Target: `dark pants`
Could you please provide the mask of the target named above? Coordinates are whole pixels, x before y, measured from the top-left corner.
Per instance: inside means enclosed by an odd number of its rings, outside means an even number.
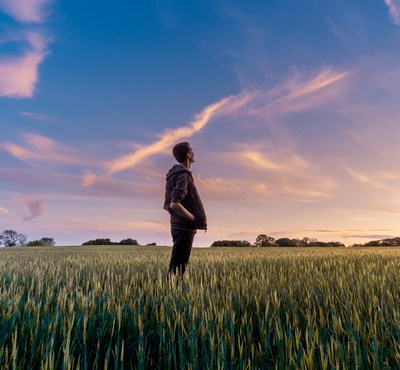
[[[171,233],[173,240],[173,247],[169,270],[169,274],[177,274],[183,275],[186,269],[188,263],[192,248],[194,237],[196,232],[195,230],[191,230],[171,229]]]

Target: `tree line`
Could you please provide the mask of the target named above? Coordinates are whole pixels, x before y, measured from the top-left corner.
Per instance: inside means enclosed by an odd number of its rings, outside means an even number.
[[[137,241],[137,240],[130,238],[121,240],[120,242],[114,242],[110,240],[112,239],[106,238],[97,238],[99,239],[90,240],[86,242],[83,243],[82,246],[89,245],[139,245]]]
[[[333,241],[329,242],[318,241],[317,239],[305,237],[301,239],[280,238],[276,239],[265,234],[259,234],[254,243],[244,240],[219,240],[212,243],[211,247],[346,247],[343,243]],[[38,240],[29,241],[27,236],[14,230],[4,230],[0,235],[0,244],[6,247],[25,246],[56,246],[54,238],[48,237],[44,237]],[[138,241],[132,238],[123,239],[117,243],[108,238],[98,238],[82,243],[82,246],[93,245],[139,245]],[[351,247],[372,247],[395,246],[400,246],[400,237],[382,239],[370,241],[363,244],[355,244]],[[156,243],[150,243],[145,246],[156,246]]]
[[[301,239],[294,239],[284,238],[276,239],[265,234],[259,234],[253,244],[245,240],[225,240],[215,241],[210,247],[346,247],[343,243],[333,241],[331,242],[323,242],[316,239],[305,237]],[[389,238],[370,241],[363,244],[354,244],[350,247],[369,247],[400,246],[400,237],[395,237],[393,238]]]
[[[27,242],[28,238],[25,234],[19,233],[14,230],[4,230],[0,235],[0,245],[4,245],[5,247],[26,246],[55,246],[55,242],[53,238],[49,237],[44,237],[38,240],[34,240]]]
[[[54,238],[48,237],[44,237],[38,240],[28,241],[28,237],[24,234],[18,232],[14,230],[4,230],[0,235],[0,246],[11,247],[19,247],[42,246],[55,246],[56,244]],[[123,239],[118,242],[114,242],[107,238],[99,238],[82,243],[82,246],[89,245],[139,245],[137,240],[131,238]],[[157,243],[151,243],[146,246],[155,246]]]
[[[210,247],[345,247],[345,245],[339,242],[323,242],[316,239],[305,237],[301,239],[297,239],[283,238],[276,239],[272,237],[265,234],[259,234],[253,244],[245,240],[227,240],[215,241]]]

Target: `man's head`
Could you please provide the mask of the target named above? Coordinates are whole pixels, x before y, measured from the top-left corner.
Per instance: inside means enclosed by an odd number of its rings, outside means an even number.
[[[188,142],[183,142],[176,144],[173,148],[173,155],[175,159],[176,159],[178,163],[184,163],[188,159],[190,160],[190,164],[194,162],[194,155],[193,151]]]

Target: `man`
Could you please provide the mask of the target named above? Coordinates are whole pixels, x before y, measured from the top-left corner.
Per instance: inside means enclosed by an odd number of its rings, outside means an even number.
[[[195,161],[194,153],[188,142],[182,142],[175,145],[172,152],[174,157],[178,163],[173,166],[166,175],[166,182],[164,208],[170,213],[171,232],[173,240],[173,247],[169,270],[169,274],[178,274],[183,275],[189,260],[195,234],[197,229],[207,230],[207,223],[205,211],[199,195],[195,186],[192,174],[190,168]]]

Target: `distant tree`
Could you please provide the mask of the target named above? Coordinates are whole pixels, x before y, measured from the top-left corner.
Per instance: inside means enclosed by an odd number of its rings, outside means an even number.
[[[250,242],[246,241],[236,240],[222,240],[220,241],[216,241],[210,246],[213,247],[250,247],[252,246]]]
[[[18,233],[14,230],[4,230],[0,235],[0,244],[4,245],[6,247],[11,247],[18,246],[16,245],[22,246],[26,245],[27,237],[26,235]]]
[[[44,246],[41,240],[32,240],[34,241],[29,241],[27,245],[27,247],[38,246]]]
[[[275,241],[276,240],[272,237],[268,236],[265,234],[261,234],[257,236],[257,237],[254,244],[255,247],[269,247],[274,245]]]
[[[364,244],[364,246],[369,246],[367,247],[374,246],[400,246],[400,237],[396,237],[394,238],[390,238],[378,240],[371,241]]]
[[[293,246],[297,247],[301,247],[305,246],[303,240],[302,240],[295,238],[296,239],[291,239],[291,241],[293,244]]]
[[[158,245],[154,242],[146,244],[146,246],[156,246]]]
[[[97,238],[99,239],[91,240],[90,240],[82,244],[83,246],[86,245],[115,245],[119,243],[112,242],[109,238]]]
[[[54,246],[55,244],[55,242],[53,238],[45,237],[38,240],[31,241],[26,245],[29,246]]]
[[[281,247],[296,247],[297,245],[297,241],[294,239],[284,238],[280,238],[275,241],[275,245]]]
[[[382,245],[387,246],[400,246],[400,238],[398,237],[394,238],[388,239],[384,239]]]
[[[309,245],[311,247],[345,247],[345,245],[339,242],[329,242],[313,241],[315,242],[310,242]]]
[[[138,245],[138,244],[137,240],[131,239],[133,238],[127,238],[129,239],[124,239],[119,242],[118,244],[121,245]]]
[[[380,246],[381,246],[381,244],[382,240],[372,240],[374,241],[370,241],[364,244],[363,246],[371,247]]]

